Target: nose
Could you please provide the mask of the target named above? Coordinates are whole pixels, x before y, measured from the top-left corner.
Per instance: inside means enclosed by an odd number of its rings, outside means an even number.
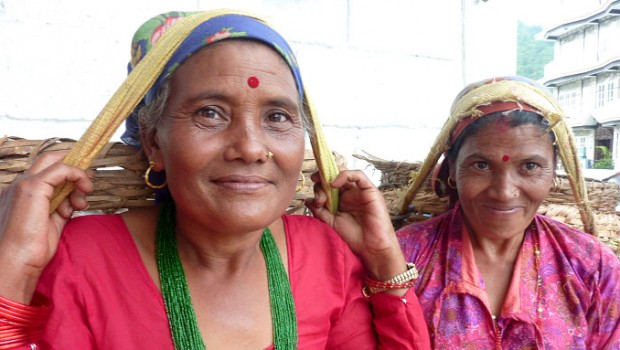
[[[225,160],[235,160],[240,159],[247,163],[267,160],[269,151],[265,144],[266,136],[257,120],[249,120],[245,118],[242,120],[234,121],[229,128],[227,135],[229,141],[224,154]]]
[[[511,172],[507,171],[499,171],[493,175],[493,179],[492,184],[490,190],[490,196],[495,199],[499,201],[506,201],[514,198],[518,196],[519,192],[518,180]]]

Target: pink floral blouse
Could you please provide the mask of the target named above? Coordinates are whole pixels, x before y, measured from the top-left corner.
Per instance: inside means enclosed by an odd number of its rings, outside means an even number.
[[[483,279],[475,263],[471,242],[463,224],[462,212],[458,203],[455,208],[438,217],[402,228],[398,233],[399,239],[407,260],[415,263],[420,273],[415,289],[422,307],[434,348],[445,349],[620,349],[620,261],[609,248],[592,236],[540,215],[533,219],[537,230],[528,230],[516,262],[501,314],[494,320],[490,311]],[[536,264],[533,235],[537,235],[541,256],[539,273]],[[542,280],[540,295],[536,289],[538,274]]]

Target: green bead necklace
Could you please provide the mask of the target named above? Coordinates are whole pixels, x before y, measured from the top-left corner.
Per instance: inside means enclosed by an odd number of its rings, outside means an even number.
[[[156,257],[162,292],[174,344],[176,350],[189,350],[206,349],[198,327],[195,314],[183,268],[178,252],[175,235],[175,209],[173,201],[162,204],[157,227],[156,250]],[[266,227],[261,237],[260,244],[266,265],[273,329],[274,347],[278,350],[296,350],[298,337],[295,307],[289,282],[281,257],[271,231]]]

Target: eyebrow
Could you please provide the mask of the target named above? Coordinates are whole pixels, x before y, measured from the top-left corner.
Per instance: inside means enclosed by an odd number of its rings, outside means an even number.
[[[520,159],[523,161],[536,161],[540,162],[545,161],[546,163],[547,159],[546,158],[541,156],[537,154],[533,154]],[[492,158],[488,156],[481,153],[473,153],[465,158],[466,160],[476,158],[478,158],[486,160],[491,160]]]
[[[300,110],[301,107],[296,99],[294,100],[287,97],[275,97],[273,98],[268,98],[266,104],[269,105],[285,108],[285,109]],[[220,100],[224,100],[226,101],[231,99],[230,95],[217,92],[205,92],[197,95],[188,99],[188,103],[195,103],[199,101],[211,99]]]

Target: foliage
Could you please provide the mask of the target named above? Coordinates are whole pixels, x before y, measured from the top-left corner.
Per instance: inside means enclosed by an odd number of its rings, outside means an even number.
[[[601,152],[602,157],[594,162],[593,167],[596,169],[614,169],[614,163],[613,161],[611,152],[608,147],[600,145],[595,147]]]
[[[553,60],[554,48],[554,42],[541,39],[537,39],[534,37],[542,31],[542,27],[538,26],[529,26],[519,21],[518,26],[517,53],[517,74],[535,80],[542,78],[544,74],[544,66]]]

